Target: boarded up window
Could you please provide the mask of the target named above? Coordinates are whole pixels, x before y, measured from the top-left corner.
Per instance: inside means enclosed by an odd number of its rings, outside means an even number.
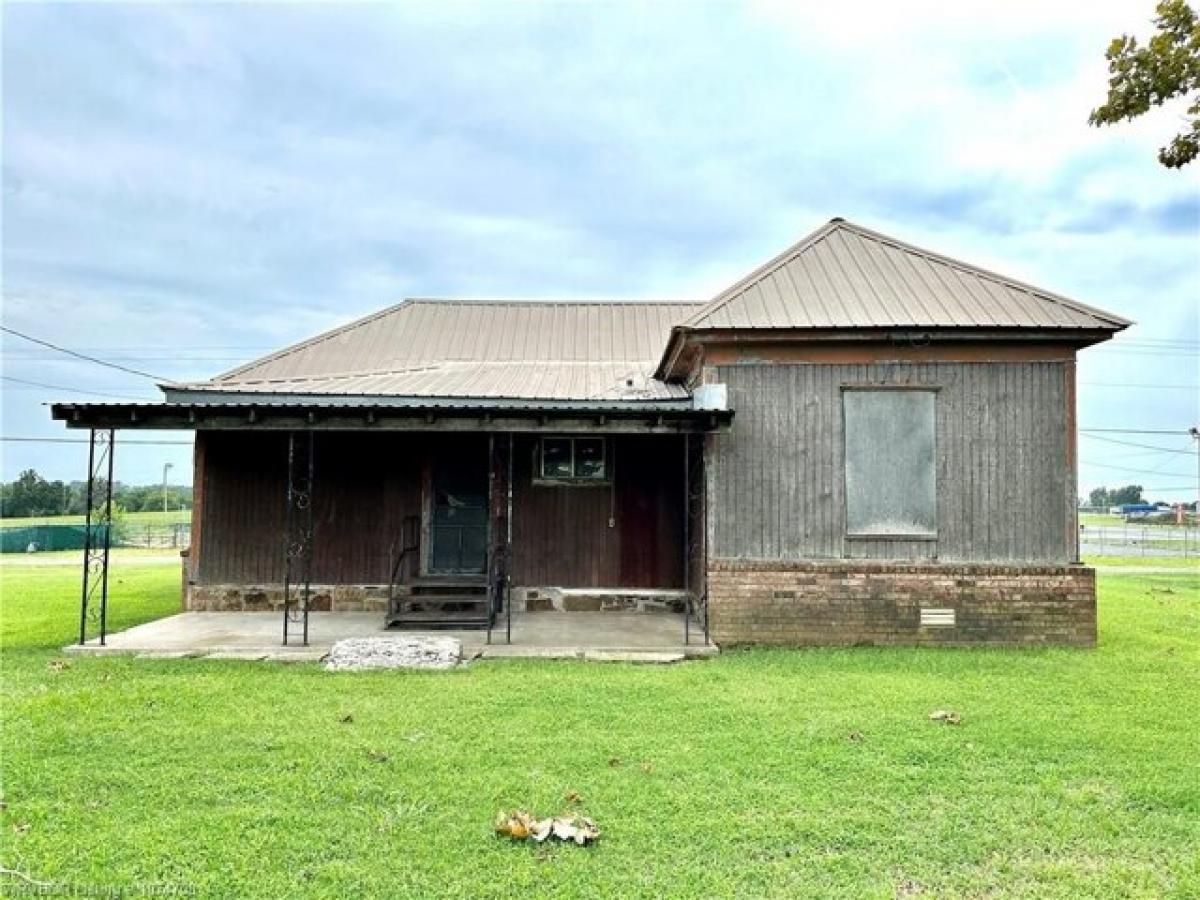
[[[845,446],[846,525],[848,535],[931,537],[936,535],[935,427],[935,392],[927,390],[879,390],[847,389],[843,391]]]

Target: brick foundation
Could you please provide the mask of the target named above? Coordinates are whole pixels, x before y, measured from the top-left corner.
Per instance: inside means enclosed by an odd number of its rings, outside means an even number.
[[[283,588],[282,584],[256,585],[205,585],[189,584],[186,592],[185,609],[189,611],[264,611],[283,610]],[[374,585],[312,585],[310,609],[316,611],[359,611],[384,613],[387,608],[387,587]]]
[[[723,645],[749,644],[846,646],[851,645],[1062,645],[1093,646],[1096,640],[1095,570],[1080,566],[1037,566],[919,563],[849,560],[791,562],[771,560],[714,559],[708,569],[709,622],[713,639]],[[946,622],[952,609],[954,624],[921,624],[923,607],[931,620]]]

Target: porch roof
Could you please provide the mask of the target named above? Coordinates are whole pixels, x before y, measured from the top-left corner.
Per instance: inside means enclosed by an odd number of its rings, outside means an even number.
[[[696,408],[690,398],[684,401],[529,401],[482,399],[438,399],[385,396],[290,396],[284,397],[232,397],[227,399],[141,403],[58,403],[51,406],[52,417],[70,427],[94,429],[257,430],[428,431],[676,433],[720,430],[730,426],[733,410]]]

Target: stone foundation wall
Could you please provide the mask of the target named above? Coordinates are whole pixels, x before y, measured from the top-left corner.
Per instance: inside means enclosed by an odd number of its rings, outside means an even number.
[[[718,644],[828,645],[1094,645],[1096,640],[1095,570],[1080,566],[1032,566],[920,563],[850,560],[791,562],[771,560],[713,559],[707,568],[710,632]]]
[[[568,612],[628,612],[651,613],[682,613],[687,607],[687,593],[679,590],[628,588],[599,589],[513,586],[511,595],[514,612],[536,612],[545,611]]]
[[[189,611],[264,611],[283,610],[283,586],[279,584],[255,585],[236,584],[230,585],[210,585],[188,584],[184,608]],[[314,611],[359,611],[384,613],[387,608],[387,587],[379,585],[312,585],[310,607]]]

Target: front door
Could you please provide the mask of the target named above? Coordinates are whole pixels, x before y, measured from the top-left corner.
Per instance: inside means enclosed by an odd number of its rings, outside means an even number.
[[[487,560],[488,499],[488,482],[485,456],[481,453],[461,454],[450,453],[439,457],[432,466],[432,505],[430,519],[429,571],[433,573],[485,573]]]

